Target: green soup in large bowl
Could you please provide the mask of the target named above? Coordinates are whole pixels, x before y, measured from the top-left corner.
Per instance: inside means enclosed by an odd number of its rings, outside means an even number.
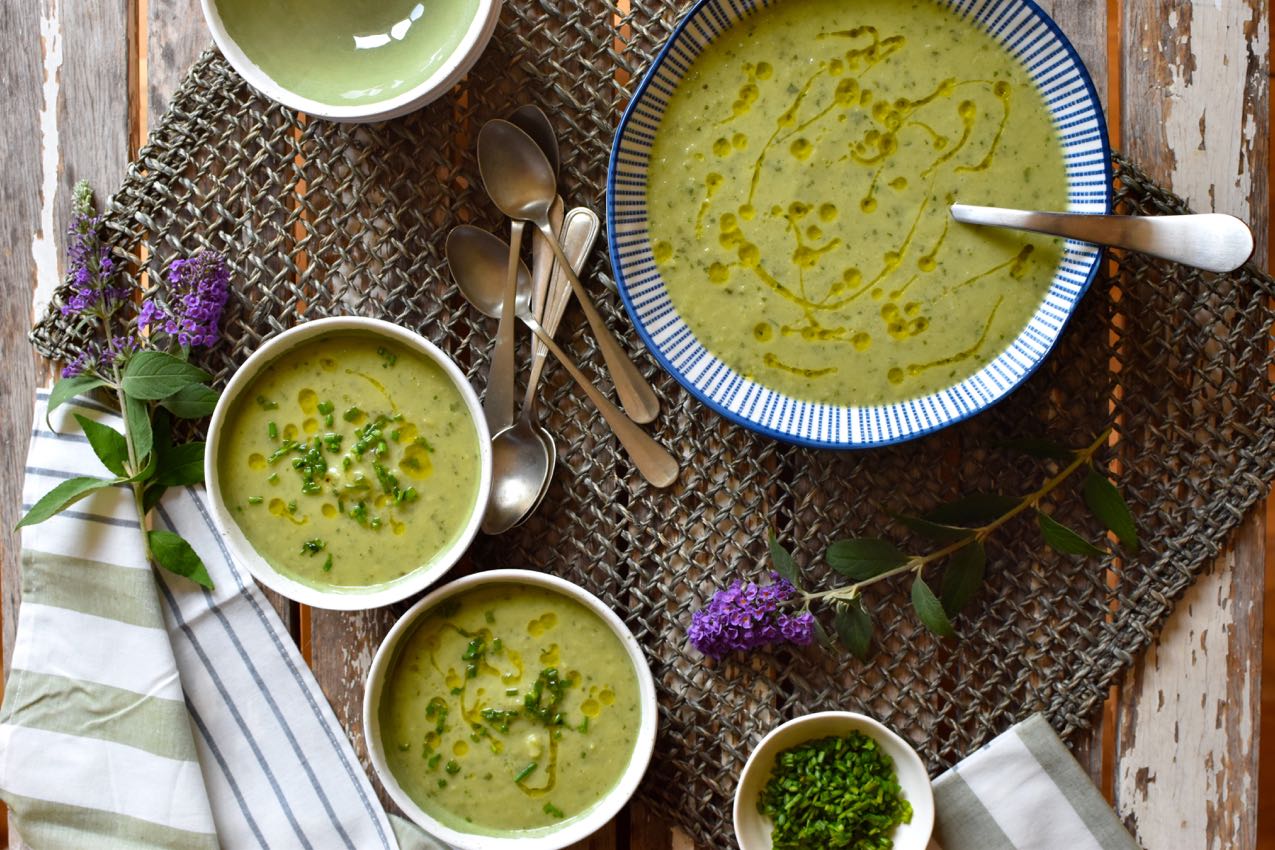
[[[475,535],[490,487],[490,440],[474,393],[455,364],[425,339],[391,324],[371,319],[337,318],[309,322],[268,341],[237,372],[219,402],[211,423],[205,468],[215,521],[233,555],[262,583],[295,600],[323,608],[354,609],[388,604],[425,589],[453,565]]]
[[[654,685],[640,648],[618,617],[597,598],[562,579],[526,571],[500,570],[467,577],[433,593],[412,609],[391,630],[372,664],[365,696],[364,723],[371,759],[388,793],[415,822],[448,844],[473,850],[554,850],[577,842],[608,822],[630,797],[649,762],[656,728]]]

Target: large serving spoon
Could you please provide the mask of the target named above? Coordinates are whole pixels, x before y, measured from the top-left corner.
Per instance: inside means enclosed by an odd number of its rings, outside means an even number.
[[[556,195],[556,178],[549,161],[531,137],[510,122],[496,119],[485,124],[478,140],[478,157],[485,187],[495,204],[510,218],[531,222],[539,229],[552,249],[557,262],[566,275],[592,329],[622,404],[633,421],[644,423],[653,421],[659,413],[659,399],[610,330],[592,302],[586,289],[571,269],[552,230],[548,216]]]
[[[568,354],[559,347],[530,312],[530,278],[525,266],[519,261],[517,296],[514,305],[516,315],[545,345],[595,405],[622,445],[640,474],[655,487],[668,487],[678,478],[678,465],[673,456],[602,394],[576,365]],[[492,233],[463,224],[449,233],[446,249],[451,273],[464,297],[482,313],[498,318],[505,304],[499,286],[509,247]],[[502,465],[509,456],[493,451],[493,494],[507,486],[506,479],[518,481],[526,476],[526,470]],[[543,471],[535,469],[530,477],[538,488]],[[560,260],[561,267],[569,268],[569,264]],[[527,490],[531,485],[518,484]]]
[[[1224,214],[1200,214],[1165,216],[1134,216],[1055,213],[953,204],[950,212],[957,222],[1009,228],[1071,238],[1095,244],[1128,249],[1212,272],[1228,273],[1242,266],[1252,255],[1254,248],[1253,232],[1240,219]]]

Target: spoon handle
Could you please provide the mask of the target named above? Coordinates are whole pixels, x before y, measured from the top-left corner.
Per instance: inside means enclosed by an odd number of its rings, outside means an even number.
[[[571,359],[553,340],[539,323],[524,314],[521,318],[526,325],[567,370],[580,387],[595,405],[629,455],[631,461],[646,480],[656,487],[661,488],[667,487],[676,481],[679,471],[677,462],[670,452],[652,438],[599,391]]]
[[[953,204],[951,208],[953,219],[964,223],[1005,227],[1066,237],[1096,244],[1128,249],[1213,272],[1230,272],[1244,264],[1253,253],[1254,243],[1252,233],[1246,224],[1233,216],[1221,214],[1203,214],[1164,216],[1136,216],[1053,213]]]
[[[546,301],[550,286],[552,269],[554,262],[553,253],[538,230],[534,235],[532,246],[532,310],[537,319],[548,327],[545,317]],[[551,206],[549,214],[551,226],[555,234],[561,234],[564,220],[564,203],[559,195]],[[543,359],[543,348],[537,339],[532,337],[532,353],[534,359],[538,351]]]
[[[598,235],[600,224],[597,214],[587,207],[575,207],[567,213],[559,232],[562,247],[572,269],[578,275]],[[554,336],[571,295],[571,287],[564,273],[555,267],[549,282],[548,293],[542,316],[537,316],[549,336]],[[547,356],[547,350],[537,337],[533,336],[532,363],[522,410],[530,411]],[[544,245],[544,238],[537,232],[537,246]],[[552,258],[552,251],[546,247],[547,256]]]
[[[659,401],[653,390],[615,337],[594,305],[587,291],[571,267],[546,221],[535,222],[549,242],[560,268],[567,277],[592,329],[622,405],[633,421],[640,423],[649,423],[657,417],[659,412]]]
[[[516,324],[514,320],[518,269],[521,262],[520,251],[523,234],[524,222],[516,220],[512,223],[509,260],[503,292],[503,304],[489,370],[488,384],[484,401],[484,412],[490,432],[495,434],[513,424],[515,330]]]

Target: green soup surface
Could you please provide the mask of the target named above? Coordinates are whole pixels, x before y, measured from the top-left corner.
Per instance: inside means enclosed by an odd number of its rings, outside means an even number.
[[[337,106],[377,103],[406,92],[427,80],[456,50],[477,13],[478,0],[214,0],[227,32],[248,58],[280,86],[314,101]]]
[[[324,589],[363,589],[392,582],[422,567],[456,540],[474,512],[482,469],[478,435],[463,397],[449,375],[434,361],[407,347],[370,334],[336,332],[315,337],[288,351],[262,369],[239,395],[224,421],[217,461],[223,502],[249,542],[274,569],[301,582]]]
[[[550,590],[511,583],[476,588],[445,601],[423,618],[400,645],[390,667],[379,708],[382,739],[389,767],[407,794],[429,815],[460,832],[494,835],[550,830],[588,811],[614,787],[631,761],[640,724],[639,690],[635,669],[621,641],[602,619],[572,599]]]
[[[1067,188],[1060,140],[1043,100],[1018,62],[972,23],[928,0],[784,0],[743,20],[704,49],[670,99],[651,153],[647,193],[651,247],[674,307],[702,343],[738,373],[796,398],[839,405],[888,403],[913,398],[951,386],[979,370],[1018,336],[1042,300],[1061,258],[1061,240],[955,224],[947,208],[953,202],[1035,209],[1066,209]]]

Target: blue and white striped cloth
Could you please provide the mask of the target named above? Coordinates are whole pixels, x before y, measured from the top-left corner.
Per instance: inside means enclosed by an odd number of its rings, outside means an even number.
[[[213,529],[201,488],[172,488],[155,511],[155,526],[179,531],[202,557],[217,588],[211,592],[147,565],[129,490],[117,486],[97,492],[52,519],[23,530],[22,601],[10,674],[0,715],[0,794],[11,808],[22,838],[37,848],[293,848],[379,850],[402,848],[439,848],[404,821],[387,817],[331,709],[278,617],[251,580],[233,563]],[[23,495],[25,508],[62,480],[82,474],[107,475],[70,415],[75,412],[119,428],[112,412],[82,399],[58,409],[45,424],[46,393],[39,393]]]

